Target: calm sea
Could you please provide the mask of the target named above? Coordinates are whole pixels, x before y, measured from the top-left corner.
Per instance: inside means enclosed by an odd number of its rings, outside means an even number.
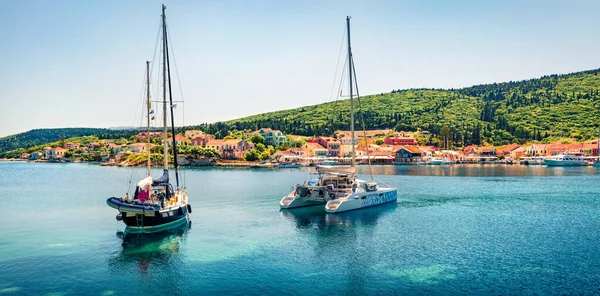
[[[122,196],[145,170],[105,167],[88,164],[45,164],[0,162],[0,216],[0,295],[298,295],[487,294],[600,294],[600,169],[591,167],[561,168],[510,166],[379,166],[373,168],[378,180],[398,187],[398,203],[338,215],[327,214],[319,207],[286,212],[279,211],[278,202],[293,186],[309,178],[308,169],[257,170],[245,169],[188,169],[183,172],[193,209],[191,226],[158,235],[123,235],[124,225],[115,220],[116,212],[104,203],[109,196]],[[367,178],[368,167],[360,166],[361,177]]]

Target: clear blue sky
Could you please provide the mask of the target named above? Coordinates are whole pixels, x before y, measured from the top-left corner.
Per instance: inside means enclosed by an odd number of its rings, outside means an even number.
[[[352,15],[352,41],[361,94],[388,92],[394,89],[430,87],[453,88],[485,83],[527,79],[548,74],[572,72],[600,67],[600,1],[352,1],[291,1],[165,1],[169,25],[185,103],[185,125],[233,119],[254,114],[326,102],[330,100],[338,56],[347,15]],[[145,61],[152,60],[160,19],[161,1],[3,1],[0,22],[0,57],[2,61],[0,75],[0,137],[36,128],[53,127],[109,127],[138,125],[133,119],[142,98]]]

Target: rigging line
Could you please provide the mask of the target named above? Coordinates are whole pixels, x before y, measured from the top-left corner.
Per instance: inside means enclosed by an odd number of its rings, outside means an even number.
[[[179,77],[177,64],[174,51],[173,39],[171,38],[170,33],[169,27],[167,27],[167,31],[168,37],[170,41],[171,52],[170,56],[172,57],[175,69],[175,71],[179,88],[180,94],[182,100],[183,102],[183,94],[182,90],[180,77]]]
[[[176,60],[174,51],[173,38],[171,38],[170,33],[169,27],[167,25],[166,29],[168,38],[170,41],[170,49],[171,47],[170,57],[172,58],[174,66],[181,98],[182,108],[182,127],[185,127],[185,105],[184,98],[181,85],[181,80],[179,76],[177,63]],[[185,168],[182,168],[182,184],[185,189]]]
[[[335,72],[333,81],[332,82],[330,96],[330,102],[332,99],[333,95],[332,91],[333,93],[335,82],[338,76],[337,76],[339,68],[339,64],[343,47],[346,33],[346,26],[344,26],[344,30],[342,35],[342,39],[340,45],[340,47],[338,55],[338,60],[337,60]],[[337,99],[338,95],[336,93],[336,101]],[[342,75],[339,77],[343,77],[343,73],[342,71]],[[345,65],[343,69],[344,72]],[[338,93],[339,95],[339,91],[338,89]]]
[[[340,78],[340,81],[337,93],[336,94],[336,100],[342,97],[342,95],[341,94],[344,82],[344,80],[342,78],[344,77],[345,73],[345,69],[347,64],[347,58],[346,58],[345,57],[344,67],[343,65],[342,72]],[[346,56],[347,57],[347,54]]]
[[[358,107],[359,110],[361,114],[361,122],[363,130],[363,136],[365,140],[365,144],[366,150],[369,169],[370,174],[371,178],[371,181],[375,182],[375,180],[373,174],[371,161],[369,153],[368,143],[366,133],[365,123],[364,116],[364,111],[363,113],[359,92],[357,80],[355,66],[354,62],[352,57],[351,61],[352,70],[354,78],[354,81],[356,92]]]

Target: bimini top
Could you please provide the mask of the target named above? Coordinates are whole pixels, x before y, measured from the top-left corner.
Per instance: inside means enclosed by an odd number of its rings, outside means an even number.
[[[169,181],[169,175],[168,170],[164,170],[163,173],[163,175],[159,178],[155,180],[152,182],[152,186],[168,185]]]
[[[356,168],[352,166],[327,166],[319,165],[318,164],[317,169],[319,172],[328,173],[349,174],[354,174],[356,170]]]

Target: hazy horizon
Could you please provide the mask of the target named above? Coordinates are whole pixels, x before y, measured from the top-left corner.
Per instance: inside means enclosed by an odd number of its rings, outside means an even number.
[[[450,89],[497,82],[519,81],[554,74],[564,74],[599,68],[600,56],[595,51],[600,42],[594,37],[600,22],[595,16],[600,4],[593,1],[508,1],[497,3],[431,1],[427,3],[384,1],[344,3],[340,1],[284,3],[264,1],[166,2],[169,31],[181,81],[174,80],[174,92],[180,82],[185,101],[185,121],[179,115],[177,125],[193,125],[234,119],[262,113],[329,102],[347,15],[352,15],[352,43],[361,95],[383,93],[398,89],[425,88]],[[28,1],[3,5],[6,16],[0,22],[5,29],[0,34],[6,45],[0,49],[6,65],[0,76],[0,101],[6,114],[0,120],[0,137],[39,128],[136,126],[144,89],[145,61],[152,60],[160,21],[160,1],[98,2],[61,1],[56,2]]]

